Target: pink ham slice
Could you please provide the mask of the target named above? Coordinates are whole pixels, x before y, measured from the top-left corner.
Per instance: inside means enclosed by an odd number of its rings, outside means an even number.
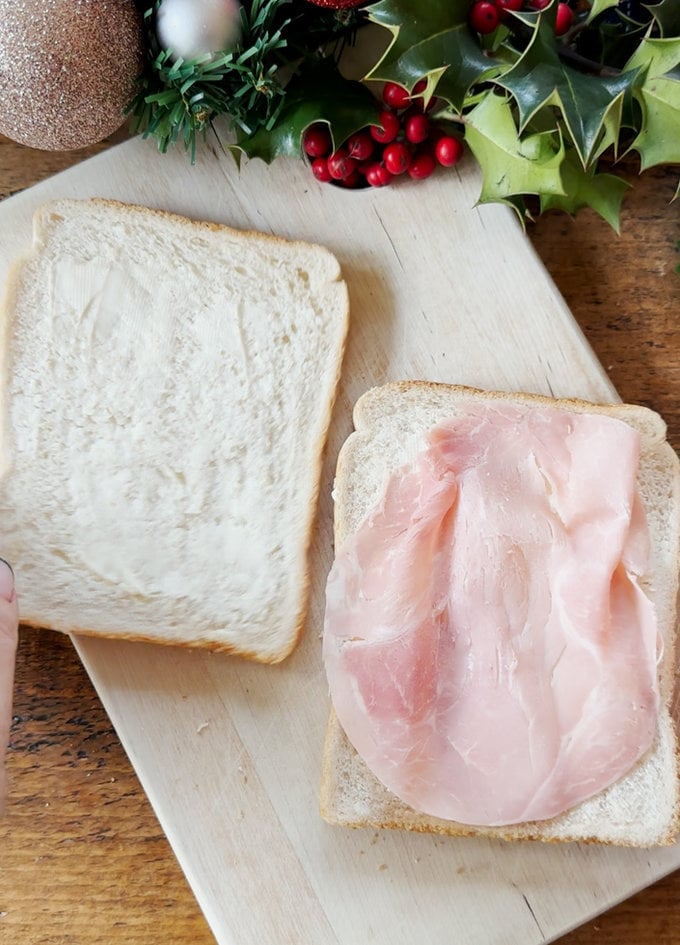
[[[626,423],[601,415],[501,404],[472,406],[466,416],[437,426],[413,466],[392,476],[382,500],[339,551],[328,580],[324,657],[334,709],[352,744],[381,783],[418,811],[467,824],[498,825],[550,818],[596,794],[625,774],[651,745],[657,724],[657,630],[652,606],[636,581],[647,570],[648,544],[645,515],[635,487],[640,437]]]

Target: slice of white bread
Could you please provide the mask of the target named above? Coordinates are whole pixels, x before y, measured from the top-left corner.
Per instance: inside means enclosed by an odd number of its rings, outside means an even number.
[[[318,495],[321,463],[348,330],[348,295],[336,258],[323,247],[191,220],[174,215],[110,201],[62,199],[44,206],[35,214],[33,250],[11,272],[3,308],[0,518],[4,551],[16,570],[24,622],[65,631],[223,649],[267,663],[282,660],[296,644],[304,622],[309,592],[308,551]]]
[[[422,382],[401,382],[370,390],[357,401],[354,413],[355,430],[343,445],[338,461],[335,486],[335,543],[338,548],[380,499],[390,474],[411,461],[423,446],[426,432],[441,421],[454,417],[467,402],[499,398],[526,405],[554,404],[578,412],[596,412],[619,418],[641,432],[641,454],[638,485],[646,510],[651,538],[651,573],[643,584],[655,607],[664,650],[659,669],[661,708],[657,737],[651,749],[626,776],[598,795],[551,820],[500,827],[474,827],[439,819],[414,811],[380,783],[352,747],[331,708],[324,752],[321,792],[321,814],[330,824],[405,829],[445,834],[490,837],[506,840],[587,841],[633,846],[650,846],[672,842],[680,826],[679,761],[672,705],[675,676],[676,609],[680,552],[680,463],[666,440],[666,427],[659,415],[645,408],[627,405],[597,405],[578,400],[556,400],[529,394],[507,394]]]

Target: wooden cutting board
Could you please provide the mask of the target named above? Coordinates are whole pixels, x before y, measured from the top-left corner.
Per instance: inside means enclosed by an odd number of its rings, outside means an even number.
[[[0,204],[0,277],[3,281],[13,256],[29,247],[33,208],[53,196],[106,196],[229,224],[323,243],[338,255],[350,292],[353,325],[324,468],[318,521],[311,553],[313,593],[304,640],[292,657],[278,667],[257,666],[226,656],[150,645],[81,638],[74,641],[220,945],[411,945],[413,941],[436,945],[537,945],[555,938],[680,865],[680,845],[650,852],[572,845],[514,844],[332,828],[320,821],[317,799],[321,751],[329,702],[319,654],[325,579],[332,557],[332,477],[338,449],[351,429],[351,406],[366,388],[394,379],[416,378],[602,400],[616,400],[615,392],[509,209],[474,206],[480,184],[472,162],[420,184],[404,183],[387,190],[352,193],[316,183],[301,162],[279,160],[269,169],[256,160],[239,171],[218,147],[204,149],[195,168],[181,152],[159,157],[151,143],[135,139]]]

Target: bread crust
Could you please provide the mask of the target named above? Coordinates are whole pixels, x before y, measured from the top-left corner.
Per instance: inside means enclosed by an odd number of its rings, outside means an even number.
[[[311,573],[310,552],[316,518],[322,468],[327,437],[338,388],[349,330],[349,299],[337,259],[326,248],[306,241],[285,239],[276,235],[252,230],[240,230],[225,224],[193,219],[172,212],[114,200],[94,197],[86,200],[58,199],[40,206],[34,216],[33,247],[13,263],[3,296],[1,311],[5,318],[0,355],[0,371],[3,393],[0,402],[2,456],[0,460],[0,480],[4,480],[12,468],[7,452],[6,426],[8,411],[7,400],[11,314],[20,284],[21,273],[27,261],[40,252],[52,224],[85,207],[93,212],[110,211],[132,223],[138,219],[163,221],[193,234],[203,232],[227,234],[235,240],[284,251],[287,257],[298,255],[304,260],[309,253],[328,279],[342,288],[342,304],[334,314],[333,332],[328,343],[335,355],[332,369],[327,373],[329,396],[324,395],[323,410],[319,416],[319,432],[310,448],[311,458],[304,475],[310,484],[308,499],[300,517],[300,545],[305,567],[297,588],[298,596],[297,618],[283,645],[278,650],[263,652],[254,647],[221,641],[199,630],[194,634],[189,630],[184,638],[178,639],[176,635],[163,633],[160,625],[158,635],[128,630],[123,626],[115,631],[74,623],[66,624],[55,619],[49,628],[65,633],[206,649],[233,654],[246,659],[269,664],[281,662],[295,649],[304,631],[311,592]],[[29,610],[22,614],[22,624],[28,627],[45,627],[45,620]]]
[[[269,242],[272,246],[292,248],[301,247],[310,248],[317,252],[321,250],[327,254],[329,260],[334,259],[339,271],[339,265],[331,252],[320,245],[301,240],[287,239],[274,234],[252,229],[239,229],[226,224],[192,218],[164,209],[147,207],[139,204],[125,202],[110,198],[90,197],[83,201],[70,198],[55,199],[36,210],[34,221],[37,229],[42,223],[43,214],[58,214],[55,208],[63,204],[86,203],[93,207],[112,208],[129,215],[141,214],[147,218],[156,217],[176,225],[185,226],[198,232],[205,231],[231,234],[241,239]],[[349,306],[346,315],[349,319]]]
[[[672,844],[680,831],[680,745],[677,734],[680,723],[680,680],[678,684],[676,713],[672,711],[674,690],[680,561],[680,461],[666,440],[666,425],[660,416],[648,408],[622,403],[595,403],[579,398],[553,398],[537,393],[489,391],[473,387],[415,380],[392,382],[366,392],[356,403],[353,414],[355,429],[340,450],[336,470],[334,534],[336,549],[352,531],[347,506],[355,448],[370,440],[379,403],[388,403],[396,411],[409,409],[402,401],[432,394],[439,398],[520,404],[555,407],[574,412],[603,414],[626,422],[641,432],[644,438],[643,455],[653,452],[659,456],[668,480],[670,503],[666,519],[675,561],[665,578],[668,583],[668,599],[674,609],[668,618],[664,660],[660,672],[661,693],[671,732],[672,744],[669,753],[675,760],[675,785],[672,812],[663,829],[650,843],[608,836],[605,823],[588,833],[562,827],[570,821],[563,815],[544,821],[497,827],[480,827],[439,819],[416,811],[387,790],[370,771],[348,740],[331,705],[324,746],[320,793],[320,814],[330,824],[354,828],[396,829],[452,836],[482,837],[506,841],[574,842],[608,844],[622,846],[660,846]],[[350,793],[361,797],[354,807],[343,796]],[[642,768],[646,755],[630,774]]]

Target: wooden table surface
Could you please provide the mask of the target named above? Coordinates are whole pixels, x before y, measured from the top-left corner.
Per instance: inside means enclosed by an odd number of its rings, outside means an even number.
[[[109,721],[67,637],[50,632],[24,630],[21,634],[16,677],[15,711],[8,762],[10,792],[7,815],[0,825],[0,943],[15,945],[211,945],[214,940]],[[632,166],[627,173],[634,186],[626,199],[620,238],[588,210],[572,220],[562,215],[548,215],[530,227],[529,236],[624,401],[649,405],[666,417],[671,444],[680,452],[680,276],[673,271],[680,260],[675,248],[680,236],[680,202],[671,204],[678,173],[654,169],[639,178]],[[560,940],[563,945],[680,945],[680,870]],[[98,146],[66,154],[29,150],[0,137],[0,200],[7,197],[125,138],[121,131]]]

